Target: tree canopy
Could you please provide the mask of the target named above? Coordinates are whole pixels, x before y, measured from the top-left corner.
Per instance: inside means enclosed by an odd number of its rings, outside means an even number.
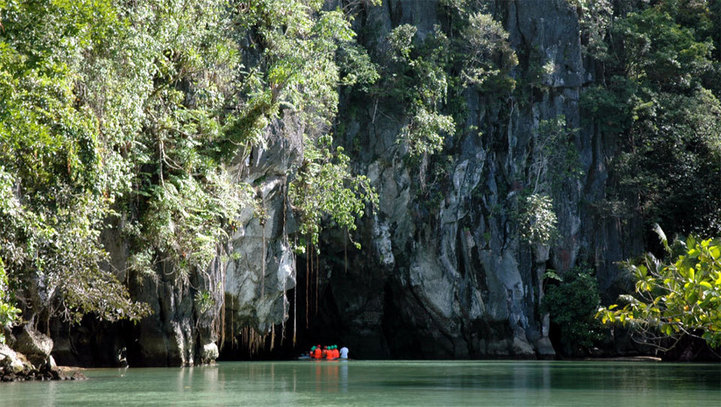
[[[717,178],[721,165],[721,123],[718,80],[720,65],[712,54],[721,44],[717,40],[719,4],[715,0],[708,8],[705,2],[675,1],[656,1],[645,4],[617,6],[615,10],[606,2],[582,2],[585,17],[596,21],[592,27],[585,26],[585,39],[598,51],[591,54],[596,60],[600,76],[597,84],[584,91],[581,101],[585,120],[595,122],[602,133],[617,140],[618,152],[610,159],[611,179],[609,198],[623,202],[629,212],[625,216],[641,215],[648,230],[656,223],[660,224],[671,234],[721,236],[721,190]],[[604,34],[604,47],[598,47],[598,29]]]
[[[340,166],[328,167],[332,139],[329,132],[338,104],[337,86],[355,82],[354,78],[340,78],[336,55],[339,45],[354,43],[349,16],[338,10],[322,10],[322,1],[310,0],[237,2],[228,0],[156,0],[137,2],[110,0],[0,1],[0,198],[0,255],[10,282],[3,290],[3,302],[9,289],[29,321],[59,315],[76,322],[88,313],[105,320],[138,319],[148,314],[150,308],[131,299],[126,284],[129,279],[156,278],[163,262],[181,284],[192,270],[206,269],[244,208],[257,208],[255,186],[242,181],[233,169],[249,155],[252,149],[264,147],[271,123],[287,115],[297,117],[307,136],[301,140],[307,153],[304,166],[337,169],[320,173],[341,201],[305,204],[315,192],[296,188],[292,197],[308,225],[302,230],[314,236],[326,215],[350,230],[373,193],[366,181],[353,175],[341,150],[335,152]],[[114,270],[101,236],[112,227],[128,243],[129,255],[126,269]],[[333,200],[335,195],[319,197]]]

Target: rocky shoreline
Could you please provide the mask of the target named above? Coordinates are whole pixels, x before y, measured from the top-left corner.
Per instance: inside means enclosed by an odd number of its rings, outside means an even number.
[[[16,335],[12,333],[5,336],[9,339],[7,344],[0,344],[0,382],[8,382],[38,380],[42,381],[51,380],[86,380],[86,376],[77,369],[57,366],[51,354],[53,347],[52,339],[26,325]]]

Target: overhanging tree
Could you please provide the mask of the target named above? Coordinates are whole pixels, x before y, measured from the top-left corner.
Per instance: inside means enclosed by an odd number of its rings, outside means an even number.
[[[629,261],[624,264],[635,280],[635,294],[619,296],[619,303],[600,308],[596,316],[605,324],[615,324],[629,327],[639,342],[654,344],[664,349],[671,348],[685,335],[703,338],[712,347],[721,347],[721,239],[700,239],[690,236],[684,240],[677,239],[670,246],[662,230],[656,229],[665,248],[667,256],[666,260],[661,260],[648,253],[638,262]]]

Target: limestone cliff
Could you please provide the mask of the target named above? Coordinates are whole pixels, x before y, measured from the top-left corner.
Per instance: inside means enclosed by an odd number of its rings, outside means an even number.
[[[295,266],[288,236],[294,226],[292,214],[287,201],[287,175],[290,167],[302,154],[300,141],[301,131],[290,117],[273,123],[268,130],[266,147],[254,149],[248,161],[234,163],[234,171],[240,181],[249,183],[257,192],[258,208],[247,208],[238,220],[226,246],[218,248],[218,256],[206,271],[193,269],[187,279],[179,279],[171,263],[163,261],[151,275],[132,274],[128,271],[129,251],[121,232],[122,220],[104,234],[104,244],[110,254],[112,270],[123,270],[118,277],[128,283],[133,298],[151,305],[152,314],[136,325],[129,323],[103,323],[87,317],[79,326],[68,326],[60,321],[54,321],[51,334],[55,340],[53,355],[61,365],[110,366],[129,364],[133,366],[191,366],[215,361],[219,355],[219,347],[226,343],[229,349],[247,346],[239,335],[245,330],[260,338],[287,319],[289,306],[285,292],[295,287]],[[205,307],[195,298],[199,292],[209,292],[211,301]]]
[[[563,272],[583,260],[595,266],[602,290],[609,291],[619,277],[614,262],[640,251],[640,240],[622,238],[630,235],[619,220],[600,214],[595,205],[602,201],[608,175],[605,161],[613,152],[613,140],[605,140],[592,126],[582,122],[578,99],[584,87],[595,80],[583,63],[577,11],[564,0],[496,1],[489,10],[503,22],[520,62],[513,75],[520,81],[529,77],[534,66],[550,67],[524,100],[515,95],[499,105],[471,88],[464,93],[469,113],[461,137],[447,137],[443,153],[447,168],[446,181],[431,186],[440,198],[437,207],[424,202],[429,193],[420,193],[424,175],[405,161],[396,140],[406,118],[382,101],[350,97],[344,101],[345,145],[361,147],[357,168],[371,177],[381,197],[376,216],[364,223],[362,252],[350,250],[346,273],[341,246],[328,239],[326,268],[328,279],[322,311],[334,316],[321,316],[320,326],[333,326],[359,357],[449,358],[454,357],[543,357],[555,354],[548,340],[548,326],[539,312],[543,275],[547,267]],[[583,175],[553,191],[560,238],[549,247],[527,244],[519,238],[513,210],[518,194],[529,187],[530,166],[539,142],[539,122],[564,116],[568,127],[578,129],[573,145],[578,152]],[[390,0],[382,7],[370,9],[359,29],[373,27],[367,46],[378,46],[391,28],[400,24],[413,24],[421,37],[429,33],[438,22],[438,2]]]
[[[67,334],[54,327],[58,363],[114,363],[126,352],[131,365],[190,365],[215,359],[222,344],[229,349],[257,344],[277,326],[306,311],[303,303],[293,310],[287,296],[296,287],[316,297],[298,301],[319,302],[319,313],[308,309],[314,331],[303,333],[308,343],[324,339],[346,343],[357,358],[549,357],[555,353],[548,339],[548,322],[539,311],[546,268],[564,271],[583,260],[595,266],[602,291],[613,292],[619,275],[614,263],[640,251],[640,239],[631,231],[639,229],[601,211],[608,175],[606,163],[615,146],[592,125],[582,121],[579,100],[583,88],[595,80],[582,54],[577,11],[565,0],[501,0],[489,3],[487,11],[503,24],[520,62],[512,74],[518,82],[528,80],[539,66],[546,68],[528,92],[519,92],[500,102],[470,87],[462,94],[468,113],[458,135],[446,137],[444,149],[430,164],[441,170],[434,183],[427,184],[427,173],[405,159],[397,138],[408,118],[389,101],[365,99],[356,93],[343,95],[339,118],[346,132],[336,135],[352,154],[356,171],[369,175],[381,198],[374,216],[365,219],[354,237],[363,245],[360,252],[332,231],[324,235],[316,287],[308,291],[304,272],[306,258],[295,259],[290,242],[295,231],[292,210],[287,199],[287,187],[293,166],[302,156],[300,139],[304,133],[290,116],[268,127],[268,145],[255,148],[248,161],[234,163],[238,179],[248,182],[258,191],[259,209],[247,209],[209,270],[195,270],[184,283],[172,278],[172,265],[166,264],[155,279],[146,278],[128,281],[133,297],[150,304],[154,314],[136,326],[99,326],[88,323]],[[563,116],[569,128],[577,129],[573,143],[583,175],[553,191],[560,238],[549,246],[528,244],[520,238],[514,213],[519,195],[530,186],[533,158],[539,154],[539,124]],[[438,1],[385,0],[383,6],[364,9],[354,25],[368,50],[380,46],[392,28],[404,23],[416,26],[419,38],[430,34],[440,22]],[[110,232],[105,240],[116,270],[126,270],[127,252],[120,237]],[[213,294],[212,307],[201,308],[194,296],[203,289]]]

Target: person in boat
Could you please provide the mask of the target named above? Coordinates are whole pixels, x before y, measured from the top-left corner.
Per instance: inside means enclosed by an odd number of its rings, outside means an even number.
[[[321,347],[320,345],[316,345],[311,355],[312,358],[315,359],[321,359],[322,357],[322,352]]]
[[[346,347],[344,346],[340,348],[339,355],[340,359],[348,359],[349,349]]]
[[[338,354],[337,347],[334,345],[332,345],[328,347],[326,358],[328,360],[334,360],[338,358]]]

